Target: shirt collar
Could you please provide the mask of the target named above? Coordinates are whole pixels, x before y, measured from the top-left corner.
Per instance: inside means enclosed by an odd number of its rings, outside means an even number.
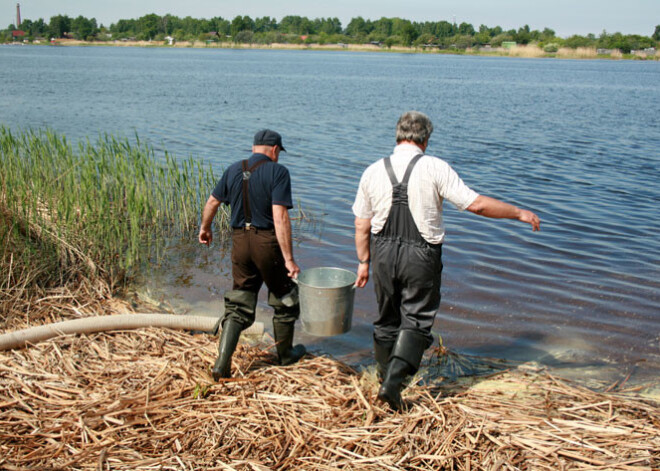
[[[393,152],[393,155],[400,155],[413,156],[424,153],[420,148],[415,145],[406,143],[396,145]]]
[[[270,160],[270,159],[267,155],[260,153],[253,153],[250,159],[251,162],[255,162],[260,161],[266,159],[266,160]]]

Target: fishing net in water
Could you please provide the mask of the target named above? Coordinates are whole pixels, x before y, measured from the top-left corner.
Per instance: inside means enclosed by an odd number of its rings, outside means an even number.
[[[424,383],[433,385],[445,381],[455,381],[461,378],[489,375],[513,366],[509,363],[503,360],[490,359],[481,357],[457,353],[446,348],[442,345],[432,350],[427,365],[420,368],[420,375]]]
[[[457,381],[461,378],[476,377],[481,377],[497,373],[508,368],[516,368],[513,363],[505,360],[482,357],[464,354],[453,351],[445,347],[441,336],[438,336],[438,340],[439,346],[429,349],[425,359],[422,363],[419,373],[415,379],[419,380],[420,384],[431,386],[438,385],[444,382],[445,384]]]

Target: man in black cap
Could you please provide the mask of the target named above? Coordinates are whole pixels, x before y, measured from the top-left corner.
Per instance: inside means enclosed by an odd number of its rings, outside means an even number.
[[[219,355],[212,369],[214,380],[231,377],[231,358],[236,348],[241,331],[254,323],[258,293],[264,281],[269,291],[268,304],[274,308],[273,327],[279,361],[281,365],[289,365],[299,360],[306,352],[304,345],[293,346],[294,325],[299,316],[299,309],[296,286],[291,279],[296,277],[300,270],[293,257],[290,220],[288,211],[292,206],[290,174],[287,169],[278,163],[280,152],[285,151],[280,133],[265,128],[255,134],[251,158],[233,164],[224,173],[208,200],[203,211],[199,239],[200,243],[208,245],[212,242],[211,224],[221,203],[231,206],[233,289],[224,294],[225,309],[219,346]]]

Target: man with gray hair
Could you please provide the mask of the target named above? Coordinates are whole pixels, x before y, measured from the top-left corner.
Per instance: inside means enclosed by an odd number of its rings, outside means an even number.
[[[485,217],[514,219],[530,224],[535,232],[540,229],[540,220],[534,213],[486,196],[478,194],[465,185],[456,172],[442,159],[424,154],[434,126],[424,113],[409,110],[400,117],[396,130],[396,146],[391,156],[380,160],[369,166],[362,175],[354,205],[356,250],[359,264],[356,285],[361,288],[367,284],[371,264],[378,306],[378,317],[374,323],[374,351],[381,385],[377,398],[386,402],[395,410],[402,408],[401,393],[406,378],[418,370],[424,352],[432,343],[431,330],[440,301],[440,286],[442,266],[441,249],[445,234],[442,216],[442,204],[446,198],[460,210],[466,210]]]

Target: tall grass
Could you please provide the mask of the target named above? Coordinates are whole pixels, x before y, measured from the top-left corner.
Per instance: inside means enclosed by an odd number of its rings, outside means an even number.
[[[562,47],[556,52],[556,57],[560,58],[583,59],[594,59],[598,57],[597,50],[591,47],[579,47],[574,49],[570,48]]]
[[[544,57],[547,56],[546,52],[542,49],[534,45],[521,45],[519,46],[514,46],[507,49],[508,55],[511,57],[534,58]]]
[[[624,57],[620,50],[616,49],[615,49],[610,53],[610,57],[613,59],[620,60]]]
[[[66,138],[47,130],[14,132],[0,125],[0,216],[2,243],[0,247],[3,263],[0,284],[6,285],[20,265],[23,282],[27,278],[23,272],[29,264],[46,266],[34,282],[55,285],[77,280],[105,282],[111,290],[135,276],[143,264],[161,255],[164,241],[172,237],[191,236],[197,227],[200,212],[215,181],[212,169],[203,167],[202,163],[191,158],[179,161],[167,153],[160,159],[156,159],[153,149],[136,138],[136,144],[107,135],[93,143],[88,140],[73,147]],[[229,215],[224,210],[219,213],[216,227],[227,228]]]

